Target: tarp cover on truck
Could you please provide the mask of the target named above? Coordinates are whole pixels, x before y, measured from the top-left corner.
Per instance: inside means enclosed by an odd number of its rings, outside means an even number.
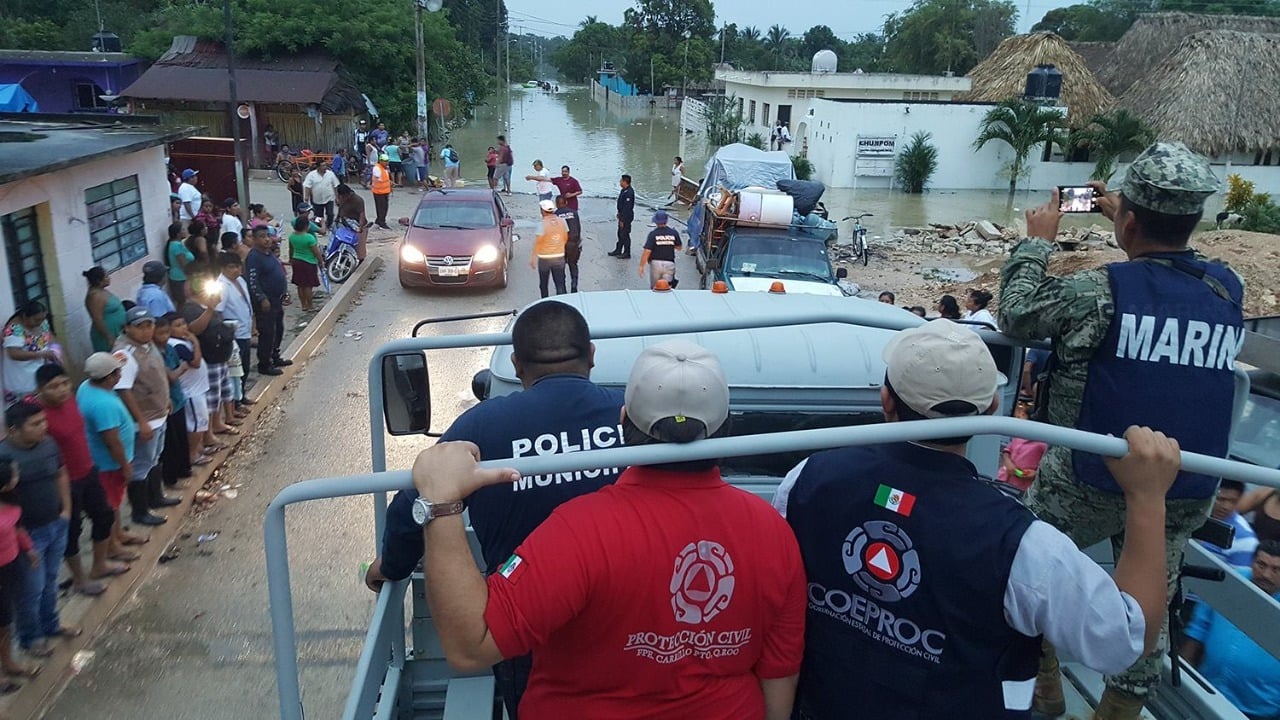
[[[694,203],[688,226],[690,237],[697,239],[701,233],[703,218],[702,201],[722,187],[735,191],[750,187],[760,187],[771,190],[776,188],[778,180],[793,180],[795,176],[790,155],[783,151],[764,151],[739,142],[720,148],[708,162],[706,173]]]

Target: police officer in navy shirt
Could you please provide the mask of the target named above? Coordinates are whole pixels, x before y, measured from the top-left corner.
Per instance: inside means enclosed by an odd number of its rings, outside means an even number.
[[[513,458],[605,448],[623,444],[620,416],[623,393],[595,385],[589,379],[594,352],[585,318],[574,308],[561,302],[547,301],[532,305],[519,315],[512,331],[512,362],[525,390],[519,393],[487,399],[460,415],[439,441],[465,440],[476,444],[483,460]],[[466,499],[470,517],[489,575],[562,503],[614,482],[623,468],[605,468],[572,473],[526,476],[509,486],[486,487]],[[412,506],[418,495],[415,490],[400,491],[389,506],[380,556],[371,563],[365,583],[377,592],[384,581],[406,579],[418,565],[423,555],[422,527],[412,519]],[[513,720],[532,664],[529,656],[507,660],[495,667],[498,688]]]
[[[790,471],[774,501],[797,535],[807,574],[806,645],[796,704],[800,720],[846,718],[854,702],[862,718],[1029,719],[1042,635],[1099,672],[1120,672],[1155,646],[1165,605],[1164,560],[1164,496],[1180,467],[1177,442],[1136,426],[1125,433],[1131,451],[1124,459],[1105,461],[1129,502],[1125,546],[1112,579],[1065,536],[978,474],[964,454],[969,437],[836,450],[815,454]],[[888,374],[880,396],[888,422],[995,413],[999,375],[989,351],[975,332],[945,319],[900,332],[883,350]]]

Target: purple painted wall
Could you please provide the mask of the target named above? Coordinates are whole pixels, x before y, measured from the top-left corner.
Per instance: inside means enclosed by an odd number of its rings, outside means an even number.
[[[122,58],[118,60],[76,61],[49,60],[42,58],[21,59],[0,57],[0,84],[18,83],[38,101],[41,113],[107,112],[107,104],[97,96],[104,94],[117,94],[137,79],[143,71],[142,61],[132,57],[109,54]]]

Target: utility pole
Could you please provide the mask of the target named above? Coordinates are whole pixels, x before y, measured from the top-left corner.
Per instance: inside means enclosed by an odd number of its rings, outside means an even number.
[[[689,42],[690,38],[686,36],[684,51],[684,63],[681,99],[682,103],[687,94],[687,74],[688,60]]]
[[[234,58],[231,0],[223,0],[223,8],[225,31],[225,49],[227,61],[229,96],[229,115],[232,131],[236,196],[242,208],[248,208],[248,188],[240,139],[240,119],[238,115],[237,85]]]
[[[416,92],[417,114],[417,129],[419,138],[428,138],[427,98],[425,64],[425,53],[423,27],[423,17],[424,1],[415,2],[414,13],[415,44],[416,52]]]
[[[721,43],[720,64],[725,63],[725,44],[727,24],[722,22],[721,35]]]

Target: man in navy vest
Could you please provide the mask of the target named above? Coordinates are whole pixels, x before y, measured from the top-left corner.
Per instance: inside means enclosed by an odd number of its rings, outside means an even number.
[[[465,440],[477,444],[482,460],[503,459],[605,448],[623,444],[620,414],[623,403],[622,392],[594,385],[588,378],[593,364],[594,350],[586,321],[575,308],[559,301],[536,303],[520,313],[512,330],[512,362],[524,388],[522,392],[484,400],[458,417],[439,441]],[[614,482],[623,468],[603,468],[566,474],[527,476],[509,486],[492,486],[481,489],[467,499],[469,515],[484,558],[486,574],[491,574],[561,503]],[[413,505],[419,494],[413,490],[400,491],[389,505],[381,555],[370,564],[365,583],[377,592],[384,581],[405,579],[415,570],[423,555],[423,529],[413,518]],[[513,720],[532,665],[530,655],[504,661],[494,668],[498,686]]]
[[[1202,215],[1204,201],[1220,187],[1207,161],[1178,143],[1156,143],[1134,159],[1118,194],[1107,195],[1105,185],[1095,182],[1103,215],[1114,222],[1115,239],[1129,261],[1064,277],[1047,276],[1046,270],[1061,216],[1056,191],[1048,205],[1027,212],[1028,237],[1015,247],[1004,268],[999,313],[1004,333],[1025,340],[1051,338],[1053,350],[1047,417],[1053,424],[1118,435],[1129,425],[1150,426],[1174,438],[1188,451],[1226,457],[1232,413],[1234,360],[1243,342],[1242,316],[1243,282],[1231,269],[1188,248],[1188,241]],[[1055,446],[1044,457],[1028,500],[1032,511],[1070,536],[1082,548],[1110,538],[1117,549],[1122,543],[1126,501],[1104,464],[1096,458]],[[1170,591],[1189,535],[1203,524],[1213,501],[1217,478],[1181,472],[1167,496],[1166,564]],[[1110,677],[1095,716],[1101,720],[1138,719],[1147,694],[1158,682],[1167,636],[1163,632],[1159,653],[1148,655],[1124,673]],[[1065,711],[1056,655],[1047,645],[1036,693],[1036,710],[1052,716]]]
[[[1131,428],[1125,435],[1131,451],[1124,459],[1105,461],[1129,500],[1128,543],[1117,563],[1114,580],[1059,531],[1041,521],[993,482],[981,478],[964,454],[969,437],[834,450],[813,455],[788,473],[774,502],[797,534],[808,580],[805,650],[796,703],[799,720],[848,718],[851,706],[866,718],[946,718],[950,720],[1028,719],[1043,634],[1098,671],[1120,671],[1155,646],[1164,606],[1164,496],[1180,466],[1176,442],[1147,429]],[[977,333],[943,319],[899,333],[883,350],[888,373],[880,397],[887,422],[995,413],[999,372]]]

